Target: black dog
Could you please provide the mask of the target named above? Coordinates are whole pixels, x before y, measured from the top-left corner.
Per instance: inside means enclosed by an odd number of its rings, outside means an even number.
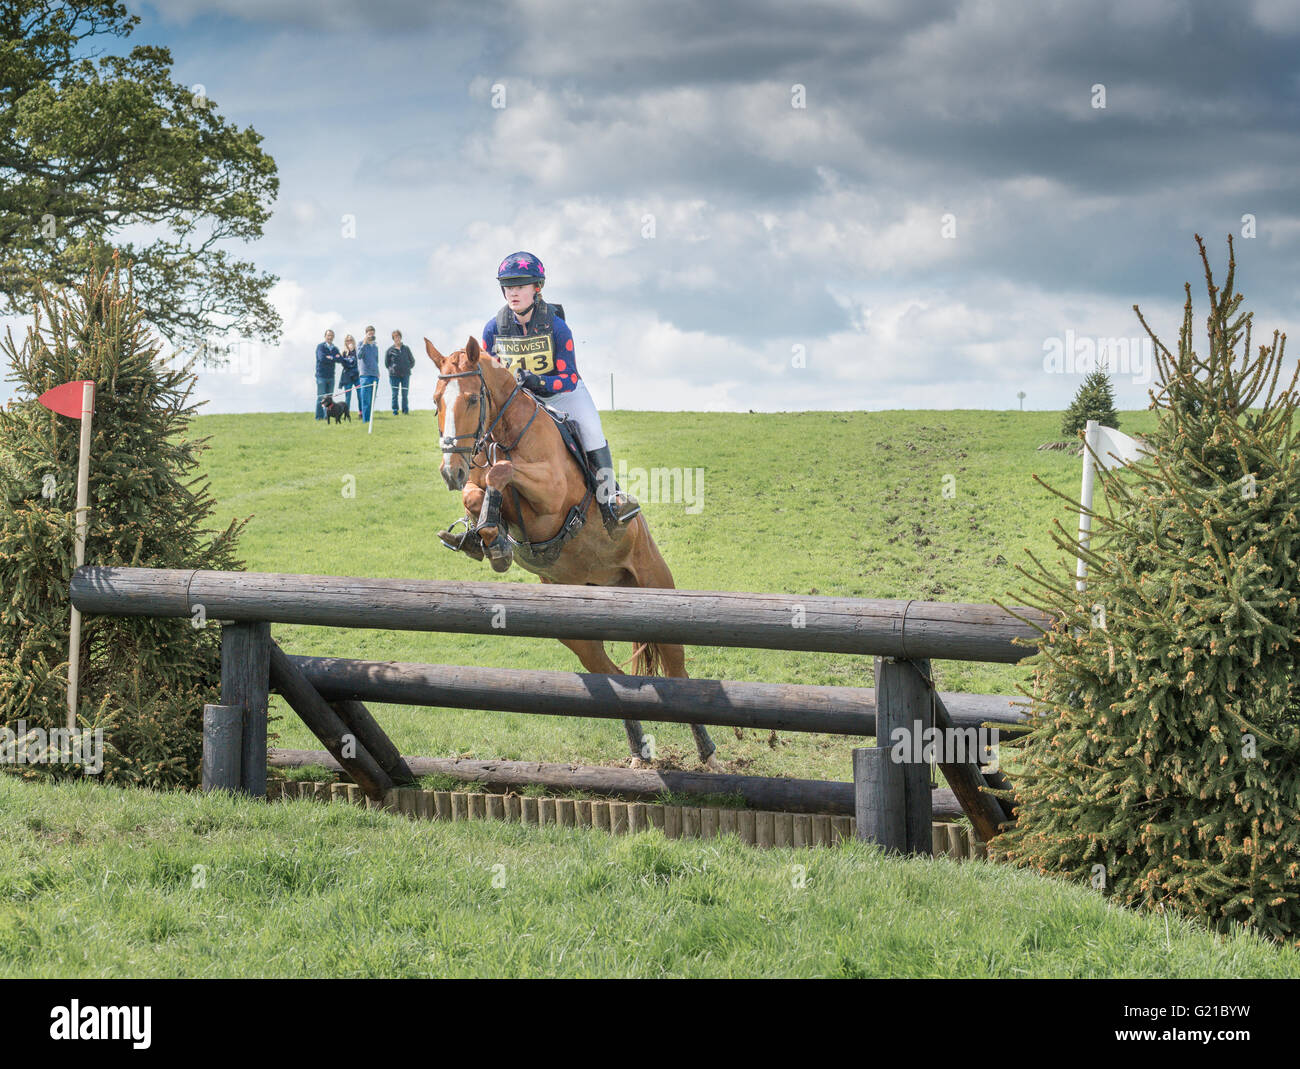
[[[342,419],[345,418],[350,422],[350,412],[347,406],[340,402],[335,401],[331,398],[322,403],[327,415],[327,424],[331,419],[335,422],[341,424]]]

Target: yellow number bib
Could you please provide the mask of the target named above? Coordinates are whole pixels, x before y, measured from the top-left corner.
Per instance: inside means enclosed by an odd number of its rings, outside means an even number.
[[[549,334],[529,336],[497,336],[494,345],[494,355],[499,359],[513,372],[518,366],[535,374],[547,374],[555,372],[555,358],[553,342],[553,335]]]

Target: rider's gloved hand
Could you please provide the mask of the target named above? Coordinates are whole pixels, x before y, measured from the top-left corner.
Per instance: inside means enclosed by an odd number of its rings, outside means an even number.
[[[515,371],[515,377],[518,384],[522,387],[544,396],[550,392],[539,377],[519,366]]]

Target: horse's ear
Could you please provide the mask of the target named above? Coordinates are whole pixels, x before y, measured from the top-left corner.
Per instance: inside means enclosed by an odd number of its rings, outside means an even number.
[[[430,340],[426,337],[424,340],[426,351],[428,355],[438,368],[440,373],[442,371],[444,362],[446,358],[439,352]]]
[[[471,335],[466,343],[465,350],[468,362],[472,366],[477,363],[482,353],[478,339]]]

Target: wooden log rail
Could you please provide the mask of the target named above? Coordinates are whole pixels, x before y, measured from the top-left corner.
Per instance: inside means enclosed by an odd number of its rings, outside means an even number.
[[[485,668],[292,656],[287,659],[328,701],[352,700],[410,705],[614,719],[629,719],[857,736],[876,736],[876,695],[872,688],[780,684],[650,676],[602,675],[570,672]],[[995,721],[1010,735],[1026,717],[1018,697],[948,693],[940,695],[953,726],[974,727]]]
[[[83,613],[193,618],[200,605],[207,619],[344,627],[659,642],[876,655],[901,659],[937,659],[1016,663],[1028,652],[1012,639],[1036,637],[1036,630],[995,605],[743,593],[500,583],[325,577],[304,575],[87,566],[76,570],[71,583],[72,603]],[[1050,619],[1033,609],[1016,611],[1047,626]]]

